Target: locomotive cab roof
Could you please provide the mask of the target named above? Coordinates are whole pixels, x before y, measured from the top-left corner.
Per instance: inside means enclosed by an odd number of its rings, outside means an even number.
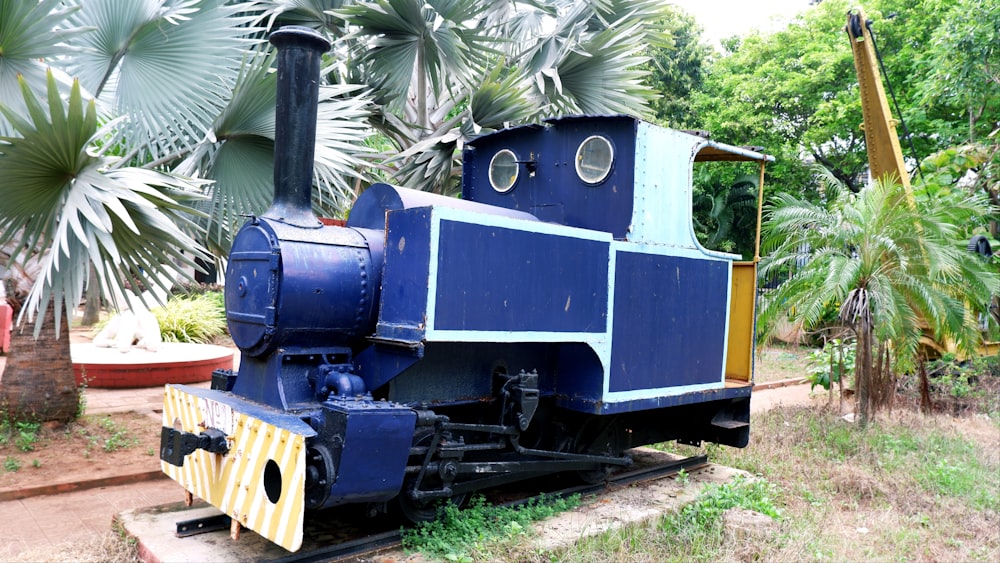
[[[733,146],[714,141],[701,135],[660,127],[626,115],[580,115],[547,119],[543,123],[518,126],[483,135],[466,144],[463,157],[463,199],[530,213],[543,221],[611,233],[618,240],[697,247],[690,218],[693,162],[728,161],[774,161],[772,157],[754,148]],[[670,213],[670,220],[664,220],[664,213]]]

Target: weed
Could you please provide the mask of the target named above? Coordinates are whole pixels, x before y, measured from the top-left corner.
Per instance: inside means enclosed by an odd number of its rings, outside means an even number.
[[[718,525],[724,512],[732,508],[742,508],[764,514],[774,519],[780,519],[780,513],[773,500],[774,488],[768,482],[758,479],[751,480],[738,475],[732,482],[706,487],[695,501],[687,505],[677,514],[667,518],[660,524],[660,528],[671,533],[688,534],[697,534],[699,529],[710,529]]]
[[[112,452],[131,447],[138,441],[136,439],[130,438],[125,430],[118,430],[104,440],[103,449],[106,452]]]
[[[558,556],[558,561],[675,561],[756,560],[766,559],[759,550],[761,540],[767,545],[778,540],[756,539],[757,545],[749,547],[742,545],[738,549],[754,549],[754,553],[735,553],[725,539],[722,517],[727,510],[738,507],[758,512],[776,519],[783,518],[774,500],[778,490],[766,480],[738,477],[728,483],[706,486],[695,500],[681,508],[679,512],[663,515],[654,526],[643,524],[631,524],[610,530],[593,537],[582,538],[566,551]]]
[[[10,442],[10,438],[12,433],[12,427],[10,422],[5,416],[0,422],[0,447],[4,447]]]
[[[19,460],[11,456],[7,456],[4,461],[4,468],[6,472],[16,472],[21,469],[21,464]]]
[[[79,389],[78,397],[77,414],[76,418],[81,418],[86,414],[87,402],[86,392],[89,379],[85,372],[84,374]]]
[[[40,424],[36,422],[19,421],[15,423],[17,434],[15,445],[18,449],[23,452],[33,451],[38,440],[38,431],[40,428]]]
[[[135,549],[138,545],[138,539],[130,533],[128,531],[117,519],[114,519],[112,523],[112,532],[122,543],[124,545],[130,549]]]
[[[106,416],[98,421],[98,426],[103,429],[109,432],[115,432],[119,430],[119,428],[116,422],[110,416]]]
[[[471,554],[525,534],[531,522],[537,521],[580,505],[579,495],[564,499],[556,499],[549,497],[539,497],[517,507],[496,507],[487,504],[483,496],[475,496],[464,510],[450,504],[439,509],[438,518],[431,522],[425,522],[412,529],[403,531],[403,545],[407,550],[418,551],[428,556],[453,561],[471,561]]]
[[[689,474],[682,468],[677,472],[676,476],[676,480],[680,483],[684,485],[688,484],[690,480]]]
[[[850,377],[853,373],[855,362],[856,346],[853,341],[845,342],[835,338],[824,344],[823,348],[812,351],[809,355],[807,378],[811,385],[811,389],[821,385],[825,389],[830,390],[831,384],[840,382],[841,376]]]
[[[32,466],[37,469],[41,467],[41,461],[37,459],[34,459],[32,462]]]

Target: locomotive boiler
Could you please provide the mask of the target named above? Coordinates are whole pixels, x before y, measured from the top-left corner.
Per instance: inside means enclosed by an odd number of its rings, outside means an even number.
[[[395,506],[412,520],[429,518],[440,500],[456,502],[478,489],[554,472],[573,472],[588,481],[601,481],[612,468],[630,465],[630,447],[671,440],[745,447],[749,437],[749,408],[752,384],[755,262],[701,247],[694,234],[691,211],[693,161],[744,160],[765,163],[771,156],[618,115],[563,117],[483,135],[464,145],[461,200],[379,183],[362,192],[344,225],[328,225],[314,217],[310,198],[319,60],[330,45],[311,29],[285,27],[270,36],[279,53],[274,203],[261,217],[251,217],[234,239],[226,273],[226,312],[232,339],[242,352],[238,373],[216,372],[211,389],[169,384],[165,391],[161,459],[165,473],[251,530],[292,551],[300,547],[306,510],[365,502],[380,510]]]

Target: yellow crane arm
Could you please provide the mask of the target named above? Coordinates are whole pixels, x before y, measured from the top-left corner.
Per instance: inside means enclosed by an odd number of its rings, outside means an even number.
[[[860,8],[848,13],[846,31],[850,37],[854,63],[860,88],[863,116],[863,127],[871,172],[873,179],[884,179],[887,175],[895,178],[910,192],[910,179],[905,167],[896,128],[897,121],[892,118],[885,92],[881,80],[874,45],[867,22]]]

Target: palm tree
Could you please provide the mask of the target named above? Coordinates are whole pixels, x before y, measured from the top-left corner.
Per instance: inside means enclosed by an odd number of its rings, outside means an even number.
[[[608,0],[590,3],[571,0],[377,0],[365,2],[302,0],[278,3],[270,15],[323,30],[338,39],[335,51],[344,61],[334,66],[331,80],[363,83],[372,89],[376,109],[369,122],[390,144],[391,152],[378,155],[380,167],[397,183],[430,191],[453,193],[458,172],[457,154],[466,139],[486,131],[564,113],[622,113],[643,114],[654,93],[642,83],[645,47],[663,43],[664,16],[671,8],[658,0]],[[340,9],[322,9],[333,4]]]
[[[853,195],[845,189],[834,190],[830,209],[784,194],[777,195],[769,208],[763,247],[767,255],[761,263],[761,275],[766,279],[790,270],[790,277],[766,298],[759,323],[766,328],[784,313],[807,326],[814,326],[829,306],[839,304],[839,317],[855,334],[858,342],[855,371],[860,421],[863,425],[892,398],[894,370],[911,369],[918,361],[919,342],[926,326],[938,340],[949,336],[961,349],[972,352],[981,339],[974,314],[967,309],[968,304],[986,303],[1000,285],[1000,278],[963,247],[964,229],[982,222],[990,208],[982,197],[963,195],[950,201],[949,205],[913,203],[912,196],[897,183],[879,181]]]
[[[272,58],[265,53],[251,5],[210,1],[134,0],[92,0],[77,2],[0,0],[0,175],[0,199],[0,263],[8,272],[8,300],[18,308],[18,321],[35,319],[34,339],[15,338],[0,389],[0,405],[11,417],[63,420],[76,414],[78,403],[64,322],[80,301],[89,267],[94,266],[100,286],[138,292],[146,284],[182,279],[198,258],[211,260],[204,247],[225,251],[237,214],[261,212],[268,198],[258,195],[271,182],[260,177],[272,160],[274,105]],[[325,90],[316,164],[319,195],[349,191],[348,178],[359,164],[343,148],[363,136],[364,100],[338,98],[347,86]],[[182,75],[185,87],[170,87]]]
[[[753,252],[754,230],[756,222],[756,206],[759,179],[755,176],[743,174],[728,183],[709,176],[707,183],[696,185],[693,197],[693,216],[696,234],[700,242],[708,248],[733,252],[749,258]]]

